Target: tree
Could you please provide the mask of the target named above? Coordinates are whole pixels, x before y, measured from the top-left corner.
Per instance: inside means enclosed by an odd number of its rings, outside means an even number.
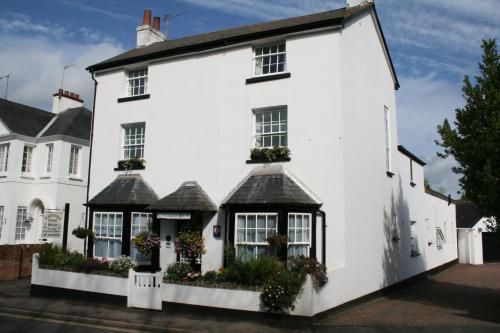
[[[462,92],[467,105],[455,110],[456,118],[453,129],[447,119],[436,128],[442,140],[435,143],[444,149],[438,153],[439,157],[446,158],[453,155],[459,166],[452,168],[452,172],[463,175],[459,181],[461,187],[468,199],[475,203],[482,216],[492,217],[490,227],[500,233],[500,223],[494,223],[500,218],[500,57],[498,53],[495,39],[489,39],[482,42],[483,55],[482,62],[478,64],[480,73],[472,83],[468,75],[464,76]]]

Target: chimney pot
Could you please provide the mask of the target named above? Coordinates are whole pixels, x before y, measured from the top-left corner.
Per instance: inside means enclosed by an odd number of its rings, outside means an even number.
[[[80,99],[80,95],[79,94],[75,94],[75,98],[78,99]]]
[[[155,31],[159,31],[160,29],[160,17],[154,17],[153,22],[153,28]]]
[[[143,21],[143,25],[146,25],[151,26],[151,14],[152,14],[151,10],[147,9],[144,10]]]

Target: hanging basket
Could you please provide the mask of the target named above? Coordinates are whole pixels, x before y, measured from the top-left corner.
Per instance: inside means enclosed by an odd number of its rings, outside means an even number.
[[[72,231],[72,234],[76,237],[80,239],[84,239],[88,237],[89,237],[89,239],[94,237],[94,232],[90,229],[89,229],[79,226]]]

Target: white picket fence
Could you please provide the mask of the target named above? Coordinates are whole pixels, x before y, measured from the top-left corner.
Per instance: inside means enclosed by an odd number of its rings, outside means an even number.
[[[136,272],[132,269],[129,270],[128,284],[127,307],[133,307],[160,310],[162,309],[162,282],[163,276],[162,272],[152,273]]]

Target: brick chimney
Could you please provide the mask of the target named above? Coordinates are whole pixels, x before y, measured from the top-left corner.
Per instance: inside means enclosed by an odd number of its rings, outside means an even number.
[[[144,47],[153,44],[153,43],[165,41],[165,36],[160,30],[160,17],[154,17],[153,21],[153,25],[151,25],[151,14],[152,16],[151,10],[147,9],[144,12],[142,25],[141,25],[136,28],[137,34],[137,48]]]
[[[58,93],[53,94],[53,100],[52,113],[59,113],[68,109],[73,108],[82,107],[84,101],[80,98],[79,94],[76,94],[72,92],[67,91],[63,91],[63,89],[59,89]]]

